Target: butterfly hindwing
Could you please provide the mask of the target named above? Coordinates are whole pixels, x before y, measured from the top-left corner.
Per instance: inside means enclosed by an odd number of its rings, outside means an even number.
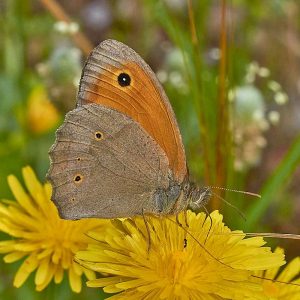
[[[51,166],[48,174],[48,178],[52,184],[53,188],[52,198],[59,210],[61,216],[68,219],[76,219],[86,217],[113,218],[141,215],[143,210],[151,212],[155,205],[153,198],[155,191],[160,188],[167,188],[170,180],[169,160],[161,148],[147,133],[139,124],[129,117],[113,109],[97,104],[87,104],[79,107],[68,113],[62,126],[57,130],[56,141],[50,150]]]

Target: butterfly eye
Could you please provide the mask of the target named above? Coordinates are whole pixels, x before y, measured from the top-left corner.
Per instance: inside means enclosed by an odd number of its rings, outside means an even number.
[[[129,86],[131,82],[131,77],[126,73],[121,73],[118,77],[118,82],[121,87]]]

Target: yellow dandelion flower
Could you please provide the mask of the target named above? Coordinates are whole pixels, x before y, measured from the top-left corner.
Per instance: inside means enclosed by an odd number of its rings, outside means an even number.
[[[36,86],[32,91],[28,99],[27,116],[29,128],[31,129],[31,131],[37,134],[41,134],[46,132],[55,127],[58,123],[60,119],[60,115],[59,113],[48,97],[45,88],[41,86]]]
[[[212,299],[266,299],[263,294],[261,284],[252,280],[251,275],[254,270],[263,270],[284,265],[284,255],[280,253],[272,253],[269,247],[262,247],[265,243],[261,237],[245,238],[243,234],[232,235],[230,229],[224,225],[222,216],[216,210],[210,215],[211,219],[203,213],[198,214],[188,211],[187,218],[191,235],[187,234],[172,218],[149,218],[148,222],[151,236],[150,250],[148,253],[148,235],[142,218],[129,219],[114,221],[105,229],[105,233],[96,231],[88,233],[98,243],[90,244],[87,249],[76,254],[75,259],[83,266],[89,269],[106,275],[107,276],[86,282],[89,287],[102,287],[106,293],[120,293],[108,298],[112,299]],[[184,219],[181,213],[180,218]]]
[[[73,292],[80,292],[81,288],[81,276],[84,272],[87,278],[91,279],[95,278],[94,272],[84,269],[73,260],[76,251],[84,249],[91,240],[85,233],[89,230],[100,228],[104,222],[96,219],[73,221],[60,219],[56,208],[50,199],[51,195],[51,187],[49,183],[42,185],[38,180],[30,167],[26,167],[22,170],[25,183],[29,193],[25,191],[20,183],[15,176],[11,175],[8,178],[8,182],[13,194],[17,201],[7,200],[3,200],[0,204],[0,230],[14,238],[0,242],[0,253],[7,253],[4,257],[4,262],[11,263],[24,258],[25,259],[17,272],[14,279],[14,286],[19,287],[25,282],[29,275],[35,271],[35,280],[36,290],[40,291],[44,289],[53,279],[55,283],[60,283],[63,278],[64,270],[68,271],[70,285]]]
[[[276,300],[296,300],[300,299],[300,257],[297,257],[287,264],[281,272],[279,267],[272,268],[265,271],[255,271],[253,275],[257,276],[254,280],[262,284],[264,293],[267,297],[267,299]],[[284,250],[280,248],[276,248],[275,253],[284,254]],[[259,277],[263,279],[259,279]],[[264,280],[264,278],[268,280]]]

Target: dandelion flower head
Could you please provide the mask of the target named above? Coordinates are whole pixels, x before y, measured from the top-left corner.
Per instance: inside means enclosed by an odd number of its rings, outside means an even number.
[[[296,257],[285,266],[281,271],[279,267],[272,268],[264,271],[255,271],[254,274],[256,276],[253,280],[262,284],[264,293],[268,299],[277,300],[296,300],[300,299],[300,257]],[[275,253],[279,253],[284,254],[284,250],[279,247],[275,249]]]
[[[4,261],[10,263],[24,259],[14,278],[14,286],[19,287],[25,282],[31,273],[35,271],[35,280],[36,290],[40,291],[44,289],[53,279],[55,283],[59,283],[63,280],[64,271],[68,271],[69,282],[72,290],[75,292],[80,292],[82,283],[81,276],[84,273],[88,279],[93,279],[95,275],[93,271],[84,269],[74,261],[74,256],[75,252],[86,248],[87,244],[91,240],[86,236],[86,232],[103,226],[104,221],[95,219],[73,221],[60,219],[56,207],[50,199],[51,195],[51,186],[49,183],[41,184],[30,167],[26,167],[22,169],[24,179],[28,192],[24,190],[21,184],[15,176],[11,175],[7,178],[11,190],[16,200],[3,200],[0,204],[0,230],[13,237],[0,242],[0,253],[5,253]]]
[[[284,253],[272,253],[269,247],[264,247],[265,241],[260,237],[245,238],[245,234],[231,234],[231,230],[225,226],[222,220],[222,216],[216,210],[208,217],[203,213],[196,214],[188,210],[187,215],[188,230],[189,234],[178,225],[173,217],[163,218],[148,217],[148,222],[151,238],[150,249],[148,252],[148,235],[143,218],[116,220],[106,227],[106,233],[95,231],[88,234],[98,243],[89,244],[87,250],[79,251],[74,258],[83,266],[91,270],[105,274],[101,277],[87,282],[89,287],[101,287],[107,293],[118,293],[108,299],[212,299],[266,299],[260,282],[253,281],[250,276],[256,271],[277,267],[284,264]],[[179,220],[184,224],[184,218],[182,213]]]

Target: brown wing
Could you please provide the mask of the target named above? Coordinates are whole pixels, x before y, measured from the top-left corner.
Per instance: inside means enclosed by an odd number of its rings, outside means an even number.
[[[168,160],[162,149],[145,131],[139,124],[123,114],[101,105],[90,104],[81,106],[68,113],[62,126],[57,130],[55,143],[50,150],[51,165],[47,176],[53,187],[52,197],[62,217],[68,219],[75,219],[87,217],[109,218],[126,217],[141,215],[143,210],[147,213],[158,213],[158,208],[154,194],[161,189],[166,190],[173,181],[170,173]]]
[[[90,55],[83,70],[78,97],[78,106],[89,103],[96,103],[113,108],[129,116],[143,127],[146,131],[160,146],[165,152],[169,160],[170,168],[173,172],[178,183],[182,182],[187,174],[186,161],[182,140],[175,116],[168,99],[162,87],[151,69],[137,53],[127,46],[115,40],[106,40],[97,46]],[[119,77],[127,73],[125,78]]]

